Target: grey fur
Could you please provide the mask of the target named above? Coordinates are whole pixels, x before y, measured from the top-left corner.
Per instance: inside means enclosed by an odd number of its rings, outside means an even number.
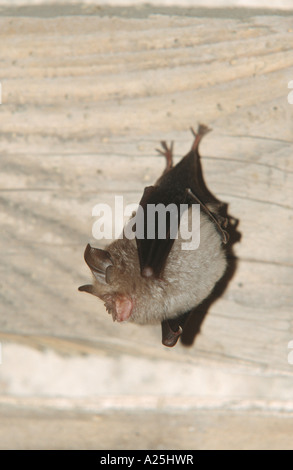
[[[107,271],[107,283],[100,283],[93,275],[93,287],[91,293],[105,300],[107,308],[115,320],[117,316],[114,303],[117,296],[124,296],[131,299],[133,307],[129,321],[141,324],[159,323],[164,320],[174,318],[198,305],[210,294],[216,283],[222,276],[226,267],[226,259],[222,244],[221,238],[214,224],[207,215],[201,212],[200,235],[200,244],[197,250],[182,250],[182,240],[180,236],[175,241],[167,260],[161,279],[141,277],[140,266],[135,240],[121,239],[116,240],[106,248],[114,263]]]

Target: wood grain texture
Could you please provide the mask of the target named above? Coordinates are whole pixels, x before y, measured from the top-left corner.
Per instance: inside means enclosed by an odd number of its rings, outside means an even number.
[[[210,397],[217,396],[215,389],[226,380],[225,393],[227,400],[241,396],[248,378],[257,377],[257,382],[250,381],[252,395],[262,399],[293,400],[289,385],[293,376],[293,366],[288,363],[288,342],[293,339],[292,309],[293,305],[293,211],[292,106],[287,102],[288,82],[293,79],[292,16],[246,16],[242,18],[201,16],[147,15],[141,18],[88,15],[49,17],[0,16],[0,42],[2,101],[0,108],[1,300],[0,341],[22,342],[63,352],[96,354],[100,357],[141,357],[150,371],[158,359],[179,368],[183,364],[188,373],[198,366],[199,376],[204,382],[206,367],[211,376],[205,384]],[[138,202],[144,187],[157,179],[165,163],[154,151],[160,140],[174,140],[176,160],[188,151],[192,141],[189,126],[196,127],[198,122],[203,122],[214,129],[201,143],[202,164],[207,184],[218,197],[229,203],[230,213],[240,220],[241,242],[236,245],[237,269],[223,295],[213,304],[201,327],[201,333],[190,347],[178,344],[172,352],[161,346],[160,327],[113,324],[99,300],[77,291],[77,286],[89,282],[90,274],[83,260],[83,251],[87,241],[94,242],[91,235],[93,206],[100,202],[114,205],[114,195],[124,195],[125,204]],[[201,387],[200,381],[189,385],[189,392],[196,395]]]

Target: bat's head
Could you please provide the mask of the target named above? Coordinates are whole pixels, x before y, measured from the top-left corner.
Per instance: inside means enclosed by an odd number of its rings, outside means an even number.
[[[133,312],[134,306],[134,298],[133,293],[135,290],[133,283],[133,270],[138,269],[138,263],[135,259],[135,250],[131,250],[131,246],[127,245],[127,250],[123,248],[123,243],[120,239],[121,244],[115,242],[109,247],[109,251],[91,247],[88,243],[84,255],[85,260],[91,271],[93,276],[93,284],[79,287],[79,291],[85,291],[100,298],[105,304],[107,311],[112,314],[113,320],[118,322],[129,320]],[[117,245],[119,249],[119,253],[117,253]],[[131,268],[131,272],[127,271]]]

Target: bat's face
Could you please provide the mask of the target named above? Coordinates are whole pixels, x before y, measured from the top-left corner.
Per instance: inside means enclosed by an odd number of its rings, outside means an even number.
[[[135,240],[120,239],[115,241],[104,250],[94,248],[89,245],[86,248],[84,256],[86,262],[91,270],[93,277],[93,284],[79,287],[79,291],[85,291],[100,298],[104,303],[108,313],[111,313],[114,321],[130,321],[142,324],[151,323],[156,323],[162,320],[165,315],[166,295],[165,289],[166,285],[166,281],[162,279],[146,278],[141,275],[138,255]]]
[[[120,240],[111,244],[109,250],[100,250],[87,245],[84,256],[85,260],[92,272],[93,276],[93,285],[80,286],[79,290],[88,292],[100,298],[105,304],[108,313],[111,313],[114,321],[126,321],[130,319],[133,313],[134,308],[136,287],[134,281],[140,274],[137,253],[132,243]]]

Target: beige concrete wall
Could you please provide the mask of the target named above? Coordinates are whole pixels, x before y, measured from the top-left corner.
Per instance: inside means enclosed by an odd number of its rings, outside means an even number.
[[[272,448],[291,448],[293,365],[288,361],[289,343],[293,339],[292,316],[292,106],[288,102],[288,82],[293,79],[292,15],[279,13],[189,11],[188,16],[171,10],[158,13],[149,9],[106,10],[89,7],[71,12],[68,8],[56,11],[37,9],[0,11],[0,43],[2,102],[0,107],[1,287],[0,339],[2,346],[2,364],[0,368],[0,447],[5,448]],[[138,202],[144,187],[156,179],[165,164],[154,152],[160,140],[175,141],[176,160],[188,151],[192,142],[189,127],[203,121],[214,129],[201,144],[203,167],[208,185],[218,197],[229,203],[230,212],[240,220],[241,242],[235,246],[238,268],[222,296],[211,307],[194,342],[189,346],[179,343],[172,351],[161,346],[160,327],[113,324],[99,300],[78,292],[77,287],[91,279],[83,258],[83,249],[91,237],[93,205],[102,202],[113,204],[115,194],[123,195],[126,203]],[[126,421],[129,428],[122,439],[120,435]]]

